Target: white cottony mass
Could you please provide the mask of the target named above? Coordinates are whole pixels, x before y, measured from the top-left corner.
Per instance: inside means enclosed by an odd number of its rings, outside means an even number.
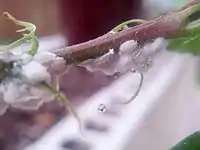
[[[80,66],[84,67],[90,71],[92,72],[96,71],[100,71],[107,75],[115,75],[116,73],[120,73],[122,74],[132,70],[133,69],[142,72],[146,71],[149,67],[148,67],[151,63],[152,60],[154,56],[160,52],[160,51],[165,49],[167,45],[167,41],[162,38],[158,38],[153,41],[153,42],[149,43],[145,43],[143,46],[139,46],[137,42],[138,41],[130,40],[125,42],[121,44],[119,48],[119,52],[114,53],[110,50],[109,52],[98,58],[85,61],[79,64]]]
[[[59,57],[52,53],[48,52],[38,52],[33,56],[26,53],[19,54],[15,54],[9,51],[6,52],[0,52],[0,115],[6,112],[6,111],[10,106],[15,108],[26,109],[34,110],[39,108],[43,103],[51,101],[55,99],[56,97],[55,93],[41,85],[41,83],[45,83],[57,85],[57,83],[54,83],[57,76],[58,77],[65,72],[67,68],[66,67],[64,58]],[[84,67],[91,71],[99,70],[108,75],[115,75],[119,73],[125,73],[132,70],[142,71],[146,71],[151,63],[152,59],[162,50],[166,48],[167,42],[162,38],[156,38],[153,42],[138,46],[140,45],[134,40],[127,41],[121,44],[118,52],[115,52],[114,49],[110,49],[109,52],[98,58],[85,61],[79,64],[79,65]]]
[[[7,76],[1,79],[0,90],[0,115],[4,114],[9,107],[13,107],[26,110],[37,110],[43,103],[51,101],[56,98],[55,94],[48,89],[43,87],[40,83],[43,82],[52,83],[52,74],[56,75],[56,73],[62,73],[66,68],[64,59],[56,56],[55,54],[48,52],[37,52],[36,55],[32,56],[28,54],[16,55],[11,52],[2,52],[0,55],[0,66],[7,65],[11,67],[8,73],[7,68],[0,67],[0,73],[7,73]]]
[[[26,64],[27,65],[22,66],[22,73],[28,80],[29,81],[33,83],[37,83],[36,84],[41,82],[44,81],[50,81],[51,75],[50,77],[50,73],[46,70],[48,69],[46,68],[38,62],[34,61],[32,61]]]
[[[25,109],[35,110],[39,108],[44,102],[48,102],[55,99],[55,95],[54,95],[47,89],[45,89],[39,86],[35,86],[27,84],[24,83],[24,84],[19,81],[15,80],[17,81],[12,81],[7,83],[4,88],[3,92],[3,96],[1,100],[2,101],[7,102],[3,104],[9,106],[9,105],[16,108]]]

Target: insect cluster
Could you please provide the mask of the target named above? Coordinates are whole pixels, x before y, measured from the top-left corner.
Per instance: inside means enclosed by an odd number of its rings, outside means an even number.
[[[55,73],[59,72],[58,68],[62,70],[65,65],[65,61],[61,58],[56,56],[56,55],[49,52],[37,52],[35,56],[32,56],[28,54],[16,55],[10,51],[0,52],[0,70],[1,74],[0,93],[0,114],[4,114],[7,109],[10,106],[22,109],[37,110],[44,102],[48,102],[55,99],[56,95],[48,89],[43,87],[41,83],[47,83],[49,84],[53,82],[52,74],[56,75]]]
[[[44,102],[48,102],[54,100],[60,94],[58,89],[54,88],[54,82],[55,76],[62,73],[63,70],[65,70],[65,62],[63,58],[59,57],[54,54],[50,52],[46,52],[38,51],[38,47],[39,47],[37,38],[35,34],[36,27],[30,23],[20,21],[16,19],[8,13],[4,13],[8,19],[16,24],[25,27],[16,32],[31,32],[28,34],[22,33],[24,36],[20,39],[8,45],[0,47],[0,115],[4,114],[9,107],[9,106],[21,109],[35,110],[39,108]],[[20,45],[29,40],[31,41],[30,46],[32,48],[25,50],[16,50],[15,48]]]
[[[141,46],[140,47],[136,40],[135,42],[134,40],[127,41],[121,44],[118,52],[115,52],[114,49],[110,49],[109,52],[100,57],[100,58],[88,60],[83,62],[78,65],[84,67],[87,69],[92,72],[95,71],[100,71],[107,75],[111,76],[117,74],[115,73],[123,74],[127,72],[133,70],[131,71],[136,70],[140,72],[144,72],[148,70],[148,69],[150,65],[151,67],[153,58],[161,51],[166,48],[167,44],[167,41],[163,38],[158,38],[149,43],[144,44],[146,45]]]
[[[121,44],[118,52],[116,52],[112,49],[110,49],[108,53],[105,54],[99,58],[85,61],[80,64],[79,65],[86,68],[87,69],[92,72],[96,71],[100,71],[105,74],[111,76],[117,76],[117,77],[124,74],[128,72],[137,73],[139,73],[141,78],[137,89],[131,98],[127,101],[122,104],[126,104],[132,101],[136,98],[140,91],[142,87],[144,75],[142,74],[144,73],[153,65],[153,61],[154,57],[165,49],[167,45],[167,41],[163,38],[156,38],[156,39],[149,43],[144,44],[143,46],[139,46],[138,42],[133,40],[127,41]],[[98,110],[103,113],[105,109],[102,111],[101,107],[106,108],[105,104],[100,104]]]
[[[59,91],[59,77],[64,73],[67,68],[65,61],[62,57],[59,57],[50,52],[44,52],[38,51],[38,41],[35,32],[36,28],[33,24],[17,20],[6,12],[7,17],[16,24],[26,28],[17,31],[20,32],[28,31],[31,33],[23,35],[24,37],[13,43],[0,49],[0,114],[4,114],[9,107],[10,106],[22,109],[35,110],[39,108],[43,103],[53,101],[51,100],[57,99],[64,104],[77,120],[81,130],[81,122],[77,114],[71,106],[69,106],[69,102],[64,94]],[[126,101],[124,104],[131,102],[139,93],[143,82],[143,73],[149,69],[153,62],[154,57],[163,50],[167,45],[165,38],[157,38],[143,45],[139,45],[137,41],[131,40],[125,42],[121,44],[118,51],[110,48],[109,52],[98,58],[84,61],[78,64],[79,66],[84,67],[90,71],[100,71],[106,75],[113,76],[118,75],[122,75],[128,72],[139,73],[141,77],[140,83],[137,90],[130,100]],[[26,51],[20,51],[16,52],[13,48],[22,44],[31,39],[31,49]],[[98,110],[104,112],[107,110],[105,104],[100,104]],[[121,24],[112,31],[117,32],[121,28]],[[135,20],[129,21],[126,23],[135,22]],[[140,19],[139,22],[143,22]]]

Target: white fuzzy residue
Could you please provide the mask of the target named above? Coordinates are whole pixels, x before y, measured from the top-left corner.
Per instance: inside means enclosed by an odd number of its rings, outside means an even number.
[[[65,60],[61,57],[56,56],[54,53],[42,51],[43,52],[39,52],[35,55],[34,60],[38,62],[47,68],[48,68],[49,71],[56,74],[63,74],[61,73],[65,72],[66,69]]]
[[[49,91],[39,86],[35,86],[27,84],[14,81],[6,83],[3,90],[3,95],[1,101],[2,104],[10,106],[17,108],[23,109],[34,110],[38,109],[43,103],[48,102],[52,100],[54,100],[55,96]]]
[[[55,99],[55,95],[51,93],[52,92],[40,85],[41,82],[47,82],[51,84],[55,81],[52,80],[65,72],[67,68],[66,67],[64,58],[59,57],[52,53],[43,51],[41,52],[39,51],[33,56],[24,53],[20,54],[16,54],[9,52],[0,52],[0,62],[6,62],[6,64],[13,63],[14,68],[12,68],[9,75],[1,82],[0,87],[0,115],[6,112],[9,106],[24,109],[29,109],[34,110],[39,108],[43,103],[48,102]],[[113,75],[117,73],[125,73],[133,69],[141,71],[148,69],[150,64],[154,57],[164,49],[166,45],[166,41],[162,38],[158,38],[151,43],[147,43],[142,46],[138,46],[137,41],[132,40],[122,43],[119,48],[119,52],[115,52],[114,49],[110,49],[107,53],[97,59],[93,59],[85,61],[79,64],[79,65],[84,67],[91,71],[99,70],[108,75]],[[55,82],[54,86],[58,84]]]
[[[138,46],[138,42],[133,40],[130,40],[125,42],[120,45],[118,54],[114,53],[112,53],[109,49],[109,52],[98,58],[85,61],[79,64],[80,66],[84,67],[90,71],[93,72],[98,70],[103,72],[104,74],[109,75],[114,75],[117,73],[125,73],[133,69],[137,70],[141,72],[147,71],[152,62],[152,60],[155,56],[155,55],[159,53],[163,50],[165,49],[167,44],[165,39],[161,38],[157,38],[151,43],[147,43],[143,45],[145,46],[140,47]]]
[[[22,73],[28,80],[29,81],[32,83],[36,83],[36,84],[41,82],[44,81],[49,81],[51,77],[49,72],[47,70],[47,68],[46,68],[38,62],[34,61],[32,61],[22,67]]]
[[[22,61],[21,59],[22,63],[22,64],[26,64],[30,62],[30,60],[31,62],[33,58],[34,57],[28,54],[23,54],[21,57]]]
[[[53,62],[56,58],[56,55],[52,53],[48,52],[40,52],[36,53],[36,55],[34,56],[34,60],[38,62],[39,62],[44,65],[48,65]]]
[[[9,107],[13,107],[21,109],[34,110],[38,109],[43,103],[51,101],[55,99],[55,95],[48,89],[40,85],[41,82],[53,83],[52,79],[53,79],[52,75],[58,76],[58,75],[66,70],[65,62],[64,59],[59,57],[52,53],[48,52],[37,52],[36,55],[32,56],[26,53],[19,54],[19,53],[15,54],[11,52],[2,52],[0,55],[0,60],[4,62],[9,63],[14,62],[14,69],[13,67],[9,75],[13,75],[7,77],[1,82],[0,87],[0,115],[4,114]]]

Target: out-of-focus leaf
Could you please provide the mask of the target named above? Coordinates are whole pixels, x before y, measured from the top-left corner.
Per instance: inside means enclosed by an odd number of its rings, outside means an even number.
[[[176,145],[172,148],[169,150],[200,150],[200,131],[196,132],[182,140]]]
[[[188,52],[193,54],[198,55],[200,54],[200,19],[197,20],[190,23],[183,29],[184,35],[184,37],[177,38],[171,39],[169,39],[169,43],[168,48],[171,50],[179,52]]]
[[[191,53],[195,55],[199,55],[200,53],[200,34],[199,36],[191,37],[179,38],[175,39],[171,39],[170,42],[170,46],[169,44],[168,49],[173,50],[171,51],[183,52],[187,52]]]

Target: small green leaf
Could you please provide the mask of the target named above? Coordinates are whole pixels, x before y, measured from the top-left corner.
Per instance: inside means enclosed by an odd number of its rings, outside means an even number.
[[[200,53],[200,19],[197,20],[192,22],[187,25],[183,30],[183,32],[184,36],[179,38],[169,39],[169,43],[168,48],[171,50],[181,52],[187,52],[191,53],[195,55],[199,55]]]
[[[170,39],[169,41],[170,43],[168,47],[168,49],[169,49],[174,51],[191,53],[195,55],[199,55],[200,53],[200,35],[198,36],[190,37],[186,37],[174,39]]]
[[[200,132],[198,132],[200,131],[196,132],[182,140],[176,145],[172,148],[169,150],[200,150]]]

